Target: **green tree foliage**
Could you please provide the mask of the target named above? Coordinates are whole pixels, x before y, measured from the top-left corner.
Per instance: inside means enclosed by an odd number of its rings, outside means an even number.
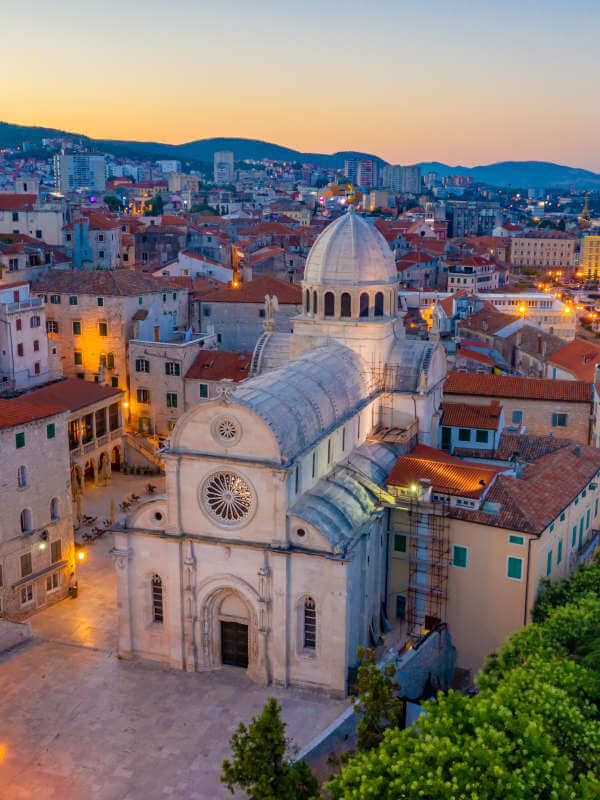
[[[206,203],[196,203],[191,206],[190,211],[192,213],[198,213],[207,216],[219,216],[219,215],[216,209]]]
[[[532,618],[534,622],[543,622],[548,616],[552,610],[589,595],[600,598],[600,557],[596,557],[594,561],[588,565],[583,566],[566,579],[553,583],[548,579],[543,579],[541,583],[541,590],[536,599],[532,612]]]
[[[145,216],[160,216],[163,214],[164,204],[161,194],[159,194],[153,197],[149,208],[145,212]]]
[[[305,761],[292,762],[286,756],[285,724],[280,721],[281,709],[275,698],[269,698],[260,715],[252,718],[250,725],[240,724],[230,740],[232,759],[223,761],[221,780],[233,794],[236,788],[246,791],[250,800],[312,800],[317,797],[317,782]]]
[[[376,666],[374,652],[367,648],[358,647],[359,664],[358,673],[358,696],[354,706],[355,710],[361,717],[358,727],[358,748],[363,752],[381,744],[385,730],[390,727],[403,726],[405,705],[403,700],[397,698],[401,687],[393,680],[396,670],[392,664],[380,669]]]
[[[104,195],[104,201],[112,212],[118,212],[122,211],[124,207],[123,204],[119,198],[113,195]]]

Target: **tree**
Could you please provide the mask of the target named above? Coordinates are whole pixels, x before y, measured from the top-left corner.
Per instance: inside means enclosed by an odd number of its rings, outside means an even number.
[[[395,666],[390,664],[381,669],[376,666],[374,652],[367,648],[358,647],[358,656],[360,663],[358,670],[358,696],[354,706],[355,710],[361,717],[357,730],[359,750],[366,751],[378,746],[381,742],[386,728],[402,727],[404,722],[405,702],[397,697],[401,687],[393,680],[396,670]]]
[[[318,784],[305,761],[293,762],[286,757],[287,742],[285,738],[285,724],[280,721],[281,708],[274,698],[269,698],[260,715],[252,718],[251,723],[246,727],[242,722],[230,739],[233,760],[223,760],[221,780],[233,794],[236,787],[246,792],[251,800],[312,800],[317,797]]]
[[[206,203],[196,203],[191,206],[190,211],[192,213],[198,213],[203,215],[207,215],[218,216],[218,211]]]
[[[112,212],[119,212],[123,210],[124,206],[121,200],[117,197],[113,195],[104,195],[104,201]]]
[[[552,582],[548,579],[542,579],[540,591],[536,599],[532,612],[532,618],[534,622],[543,622],[554,609],[589,595],[600,597],[600,554],[593,562],[578,569],[568,578],[557,582]]]
[[[145,216],[161,216],[163,213],[164,205],[162,196],[159,194],[152,198],[149,209],[145,210]]]

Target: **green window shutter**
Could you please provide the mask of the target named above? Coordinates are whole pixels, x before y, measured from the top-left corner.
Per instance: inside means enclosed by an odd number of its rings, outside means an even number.
[[[590,524],[590,509],[588,509],[586,515],[586,528],[589,528]]]
[[[55,425],[56,424],[52,423],[47,425],[46,429],[47,433],[47,439],[51,439],[55,438]]]
[[[165,362],[165,374],[168,375],[170,374],[170,362]]]
[[[512,544],[519,545],[523,545],[524,543],[524,537],[519,535],[512,534],[510,535],[509,536],[509,543]]]
[[[73,321],[73,334],[76,335],[81,335],[81,322],[79,321]]]
[[[562,559],[562,555],[563,541],[561,538],[558,543],[557,560],[557,565],[561,563]]]
[[[554,530],[554,523],[553,521],[550,525],[550,532],[553,532]]]
[[[517,557],[509,556],[507,562],[507,577],[513,579],[518,580],[522,580],[522,568],[523,560]]]
[[[394,536],[394,550],[397,552],[406,552],[406,535],[396,534]]]
[[[598,499],[596,499],[595,503],[595,507],[594,516],[596,517],[598,514]]]
[[[468,548],[463,546],[457,545],[452,545],[452,565],[456,567],[463,568],[467,568],[468,558]]]
[[[20,432],[18,433],[17,433],[15,438],[16,446],[17,449],[21,448],[25,446],[25,434],[24,432]]]
[[[200,397],[203,398],[208,398],[208,385],[206,384],[200,384]]]
[[[174,371],[175,376],[180,376],[180,366],[177,362],[175,365],[175,373]]]
[[[564,521],[565,519],[565,512],[562,512],[560,516],[560,521]]]
[[[575,524],[572,529],[572,542],[571,547],[575,547],[576,541],[577,531],[577,527]]]
[[[551,574],[552,568],[552,550],[550,550],[547,555],[547,564],[546,573],[548,577]]]

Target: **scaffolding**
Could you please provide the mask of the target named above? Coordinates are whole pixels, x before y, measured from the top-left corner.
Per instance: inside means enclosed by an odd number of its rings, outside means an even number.
[[[373,427],[373,431],[369,437],[370,440],[409,445],[408,450],[415,446],[418,440],[418,420],[399,410],[396,405],[394,395],[399,392],[405,391],[411,387],[414,380],[414,371],[410,368],[404,367],[400,364],[385,364],[381,362],[372,364],[366,375],[371,390],[380,395],[379,418]]]
[[[431,630],[446,622],[446,614],[448,594],[448,571],[450,556],[448,508],[444,503],[428,502],[416,497],[406,499],[406,503],[401,501],[393,506],[395,510],[393,529],[394,533],[406,537],[406,559],[408,563],[407,604],[406,614],[408,638],[414,645]]]

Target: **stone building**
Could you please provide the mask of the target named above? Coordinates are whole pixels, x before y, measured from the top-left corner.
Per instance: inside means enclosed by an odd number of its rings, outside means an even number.
[[[553,270],[572,270],[575,264],[575,248],[577,241],[574,235],[559,231],[530,231],[513,237],[511,243],[511,264],[516,267],[535,267]]]
[[[180,418],[162,454],[166,473],[166,495],[142,504],[115,533],[120,656],[156,659],[190,672],[237,665],[260,683],[312,688],[338,695],[346,694],[348,670],[355,666],[357,646],[377,642],[385,626],[390,600],[387,563],[390,544],[381,492],[397,456],[418,441],[437,442],[446,354],[439,343],[406,339],[397,301],[398,277],[392,254],[381,235],[352,211],[332,223],[318,238],[307,260],[301,307],[292,322],[293,330],[276,331],[272,300],[265,303],[265,328],[252,356],[253,377],[214,400],[196,405]]]
[[[479,374],[451,371],[444,385],[444,398],[452,402],[464,402],[486,405],[495,400],[503,406],[506,425],[517,431],[522,431],[535,436],[549,435],[569,438],[581,444],[591,443],[593,406],[592,384],[584,381],[542,379],[504,375]]]
[[[0,517],[0,614],[16,620],[65,597],[75,576],[75,563],[72,508],[69,475],[69,453],[67,433],[67,415],[63,407],[47,402],[38,402],[29,395],[10,399],[0,399],[0,447],[3,455],[0,467],[0,484],[2,492],[2,513]]]
[[[279,307],[273,310],[275,324],[280,331],[291,332],[293,319],[300,311],[302,299],[301,288],[271,276],[264,276],[243,284],[237,289],[227,286],[219,287],[204,293],[197,305],[199,312],[198,324],[203,332],[210,326],[216,334],[219,345],[223,350],[245,352],[252,351],[258,338],[262,334],[265,317],[265,296],[276,297]]]
[[[252,353],[245,353],[210,350],[202,350],[189,368],[185,375],[185,409],[188,410],[201,401],[216,399],[225,391],[232,388],[236,384],[250,377],[251,369]]]
[[[103,370],[103,379],[114,388],[127,388],[128,368],[128,340],[138,335],[141,323],[144,338],[163,340],[173,337],[179,329],[187,329],[188,289],[130,270],[113,270],[109,271],[49,271],[32,286],[32,292],[45,301],[47,330],[51,338],[59,342],[62,353],[62,371],[65,376],[98,381]]]

